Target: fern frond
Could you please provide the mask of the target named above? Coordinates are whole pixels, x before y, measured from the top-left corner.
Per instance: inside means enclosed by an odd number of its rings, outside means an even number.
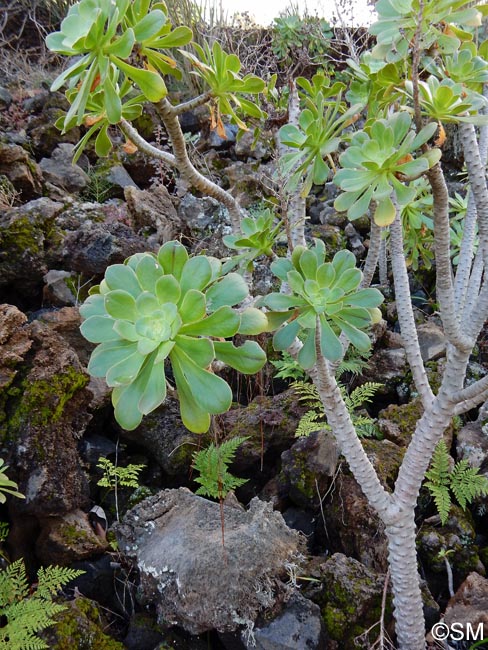
[[[357,435],[361,438],[377,438],[382,436],[374,420],[368,416],[360,416],[354,416],[352,419],[354,425],[356,429]]]
[[[4,614],[4,608],[17,601],[27,597],[29,593],[29,587],[26,574],[24,560],[20,559],[13,562],[2,571],[0,573],[0,614]]]
[[[428,482],[434,485],[448,486],[450,479],[450,458],[445,441],[441,440],[436,447],[433,454],[430,468],[425,475],[428,480]]]
[[[211,443],[208,448],[195,453],[193,456],[193,467],[200,475],[193,480],[201,485],[195,493],[217,499],[223,499],[229,491],[241,486],[248,481],[245,479],[241,479],[234,476],[228,471],[228,466],[233,460],[237,449],[248,437],[237,437],[225,441],[218,446]]]
[[[31,594],[29,590],[23,559],[19,559],[0,572],[0,613],[6,622],[0,629],[0,650],[43,650],[49,647],[44,641],[37,636],[38,632],[54,624],[56,615],[65,610],[65,606],[52,601],[52,595],[58,591],[63,585],[85,572],[61,567],[48,567],[38,571],[38,588]]]
[[[37,589],[35,594],[37,598],[50,599],[52,595],[54,595],[65,585],[79,576],[85,573],[81,570],[77,570],[65,567],[55,566],[49,566],[45,568],[43,566],[39,569],[37,574],[38,584]]]
[[[297,394],[299,401],[304,403],[311,408],[322,411],[323,409],[322,403],[320,399],[318,391],[316,387],[313,383],[302,381],[296,381],[291,384],[291,386]]]
[[[466,506],[479,496],[483,496],[488,494],[488,479],[478,473],[478,468],[472,468],[466,460],[462,460],[455,465],[450,477],[450,486],[453,493],[462,509],[466,509]]]
[[[369,358],[371,355],[370,351],[355,355],[356,349],[351,346],[348,350],[347,357],[341,361],[337,369],[336,374],[337,377],[341,377],[344,373],[348,372],[354,375],[359,375],[365,367],[367,367]]]
[[[437,485],[427,481],[426,485],[429,489],[434,499],[435,504],[441,519],[441,523],[444,524],[447,522],[451,505],[451,500],[449,490],[446,486]]]
[[[367,382],[356,388],[345,398],[345,402],[348,409],[351,410],[358,408],[364,404],[369,402],[383,385],[383,384],[376,382]]]
[[[312,433],[321,429],[330,429],[330,427],[325,420],[324,414],[311,410],[305,413],[301,418],[299,422],[295,433],[295,437],[307,437]]]

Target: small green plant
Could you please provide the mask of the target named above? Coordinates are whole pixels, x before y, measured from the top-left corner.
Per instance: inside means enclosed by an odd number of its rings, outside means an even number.
[[[278,379],[283,379],[304,380],[306,376],[305,372],[294,358],[286,351],[281,351],[281,359],[274,360],[270,360],[270,362],[277,370],[274,377]]]
[[[205,449],[195,453],[193,457],[193,468],[200,474],[193,480],[200,485],[195,494],[211,497],[218,500],[220,505],[222,538],[222,546],[225,547],[223,502],[228,493],[246,483],[248,479],[243,479],[233,476],[227,469],[234,459],[237,448],[248,438],[239,436],[223,442],[219,446],[212,443]]]
[[[437,149],[431,149],[414,158],[412,154],[429,140],[437,131],[437,124],[431,123],[426,126],[416,135],[412,128],[412,117],[405,111],[401,111],[385,119],[380,119],[352,136],[350,146],[340,157],[341,168],[335,176],[334,181],[344,192],[335,200],[334,207],[339,211],[346,211],[350,220],[358,219],[366,213],[372,201],[376,204],[374,219],[378,226],[388,226],[394,221],[396,211],[392,198],[394,193],[399,204],[403,206],[415,199],[416,191],[414,187],[407,186],[401,181],[414,180],[423,174],[439,161],[442,153]]]
[[[119,466],[115,466],[107,457],[100,457],[97,464],[98,468],[102,469],[104,476],[98,481],[97,485],[110,489],[114,489],[118,485],[125,487],[131,487],[135,489],[139,487],[139,482],[138,478],[139,474],[145,466],[144,464],[130,464],[125,467]]]
[[[312,249],[296,246],[290,259],[280,258],[272,263],[271,269],[278,278],[289,285],[292,294],[272,293],[261,299],[259,303],[274,311],[267,315],[274,327],[286,322],[274,335],[273,342],[275,350],[285,350],[291,346],[297,336],[302,337],[303,345],[296,359],[303,369],[310,369],[315,363],[318,355],[322,354],[331,361],[339,361],[343,355],[343,347],[337,335],[342,332],[356,349],[363,353],[371,348],[371,342],[365,330],[382,315],[377,308],[384,298],[377,289],[359,289],[363,273],[355,267],[356,259],[351,251],[343,250],[337,253],[331,262],[325,262],[325,244],[320,240],[315,240],[315,245]]]
[[[426,474],[426,485],[433,497],[443,525],[447,522],[452,503],[451,492],[463,510],[477,497],[488,495],[488,479],[478,473],[478,468],[470,467],[467,460],[462,460],[458,462],[451,468],[449,453],[445,442],[441,439],[434,452],[430,468]]]
[[[247,270],[251,271],[253,267],[253,261],[260,256],[265,255],[270,258],[274,257],[273,247],[277,240],[283,233],[283,222],[277,220],[271,209],[267,208],[260,211],[255,215],[242,218],[241,223],[242,235],[228,235],[223,237],[224,244],[229,248],[238,251],[238,254],[232,257],[229,261],[224,264],[223,270],[227,272],[239,266]]]
[[[25,496],[17,491],[18,484],[8,478],[5,473],[8,468],[8,465],[5,465],[4,460],[0,458],[0,503],[6,503],[6,493],[16,497],[21,498],[25,498]]]
[[[206,496],[220,500],[224,499],[230,490],[233,490],[247,482],[247,479],[238,478],[232,475],[228,470],[228,466],[232,463],[237,449],[248,437],[236,437],[223,442],[219,446],[212,443],[205,449],[195,453],[193,456],[193,467],[200,475],[193,480],[202,486],[197,489],[196,494]]]
[[[242,131],[247,131],[247,126],[238,115],[238,112],[246,116],[260,119],[266,116],[256,103],[244,98],[242,94],[249,94],[256,95],[263,92],[265,87],[264,81],[252,74],[248,74],[243,77],[239,75],[241,68],[241,62],[235,54],[227,54],[216,40],[214,42],[211,48],[206,42],[201,46],[194,42],[192,44],[198,56],[186,51],[180,51],[194,66],[194,74],[202,78],[212,93],[213,99],[211,107],[211,128],[215,128],[218,134],[225,138],[225,128],[222,121],[222,114],[228,115],[233,123],[237,124]]]
[[[88,170],[89,181],[86,187],[81,194],[83,199],[90,202],[102,203],[110,197],[114,186],[104,175],[100,168],[95,165]]]
[[[140,487],[138,477],[145,465],[141,464],[130,464],[125,467],[115,465],[107,457],[99,457],[97,465],[103,472],[103,476],[96,484],[100,486],[114,491],[116,514],[117,521],[119,521],[118,496],[118,487],[130,487],[136,489]]]
[[[374,382],[368,382],[356,388],[349,395],[345,386],[339,383],[339,387],[349,413],[354,424],[359,437],[381,437],[374,420],[367,415],[356,413],[357,409],[367,404],[383,384]],[[315,384],[301,381],[296,381],[292,385],[298,395],[299,401],[303,402],[310,408],[300,420],[296,432],[296,437],[304,437],[315,431],[322,429],[331,430],[326,420],[322,404]]]
[[[48,644],[39,637],[37,633],[56,623],[55,616],[67,608],[63,605],[53,602],[53,598],[64,585],[85,572],[64,567],[51,566],[39,569],[37,576],[37,585],[34,589],[29,585],[23,560],[19,559],[0,572],[0,615],[2,619],[2,627],[0,627],[0,650],[41,650],[49,648]]]
[[[107,385],[113,388],[112,397],[116,419],[122,427],[131,431],[139,425],[143,416],[161,405],[166,396],[165,360],[169,358],[172,366],[183,422],[188,429],[197,433],[207,431],[210,425],[210,415],[227,411],[232,403],[232,391],[227,382],[212,372],[211,365],[216,358],[242,373],[256,373],[265,363],[265,354],[256,341],[247,341],[239,347],[224,339],[237,334],[258,334],[267,328],[267,317],[255,307],[240,312],[232,308],[248,295],[248,288],[242,277],[235,273],[223,274],[221,261],[202,255],[190,258],[184,246],[177,241],[164,243],[157,255],[146,253],[133,255],[125,263],[109,266],[99,287],[91,288],[90,296],[79,310],[85,320],[80,331],[88,340],[99,344],[91,356],[87,371],[94,376],[106,377]]]
[[[331,26],[326,20],[317,17],[309,16],[302,17],[296,13],[275,18],[273,28],[272,49],[276,57],[286,66],[294,65],[305,57],[308,64],[323,66],[333,33]]]

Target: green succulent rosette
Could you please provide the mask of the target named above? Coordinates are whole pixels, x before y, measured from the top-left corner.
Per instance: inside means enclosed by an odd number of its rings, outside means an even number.
[[[404,110],[395,114],[386,119],[378,119],[370,126],[352,136],[350,145],[340,157],[341,169],[335,174],[334,181],[344,192],[333,202],[337,211],[346,211],[350,220],[355,220],[366,214],[371,202],[377,203],[374,218],[377,225],[386,226],[392,223],[396,215],[396,211],[392,197],[394,192],[399,205],[404,205],[414,200],[416,193],[416,188],[406,183],[417,178],[427,171],[439,161],[441,154],[440,149],[431,149],[414,158],[413,154],[434,135],[438,125],[434,123],[427,124],[417,135],[412,129],[412,117]]]
[[[306,370],[314,366],[319,353],[332,362],[339,360],[343,354],[343,347],[339,339],[339,334],[344,333],[354,347],[365,353],[371,346],[371,341],[366,331],[379,316],[378,306],[383,300],[382,294],[374,288],[359,289],[363,274],[355,265],[355,256],[350,251],[344,250],[337,252],[331,262],[325,262],[325,244],[317,239],[312,250],[298,245],[294,250],[291,259],[280,258],[271,265],[272,271],[281,281],[289,286],[291,294],[273,293],[261,299],[260,303],[270,309],[268,320],[272,326],[280,326],[273,338],[274,349],[283,350],[289,348],[297,336],[301,338],[303,345],[298,356],[299,365]],[[316,344],[317,338],[321,344],[319,350]]]
[[[255,307],[240,312],[232,308],[248,295],[247,285],[238,273],[223,275],[221,261],[204,255],[189,257],[185,247],[174,240],[162,246],[157,255],[146,253],[133,255],[125,263],[108,266],[103,280],[79,309],[84,321],[80,329],[84,337],[97,345],[89,360],[88,371],[94,377],[104,377],[111,388],[116,420],[124,429],[133,430],[140,424],[142,417],[157,408],[165,400],[167,387],[164,361],[169,358],[180,403],[181,417],[186,427],[193,432],[205,432],[209,429],[211,415],[228,411],[232,401],[232,391],[225,381],[210,370],[212,362],[217,359],[245,374],[256,373],[265,363],[265,353],[255,341],[247,341],[237,348],[229,339],[236,334],[258,334],[267,328],[267,317]]]

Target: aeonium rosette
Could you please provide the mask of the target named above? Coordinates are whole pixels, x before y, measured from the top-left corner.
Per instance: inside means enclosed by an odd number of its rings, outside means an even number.
[[[157,255],[146,253],[133,255],[123,264],[116,264],[107,268],[104,278],[81,307],[80,312],[84,319],[80,330],[87,340],[98,344],[91,356],[87,371],[94,377],[105,377],[109,387],[113,388],[112,397],[116,419],[123,428],[131,430],[139,425],[144,415],[150,413],[164,401],[167,390],[165,368],[165,359],[170,361],[178,394],[182,419],[187,428],[195,432],[205,432],[210,426],[210,415],[228,411],[232,401],[232,392],[226,381],[211,371],[211,363],[216,359],[245,374],[256,373],[265,363],[265,353],[255,341],[247,341],[238,348],[228,339],[236,334],[258,334],[267,328],[267,317],[256,308],[248,308],[240,312],[232,307],[248,296],[248,288],[242,277],[234,272],[223,276],[221,261],[202,255],[190,257],[182,243],[171,241],[162,246]]]
[[[291,294],[273,293],[261,299],[260,303],[272,310],[267,317],[272,326],[282,325],[274,334],[273,343],[276,350],[287,350],[298,335],[304,343],[298,355],[298,362],[305,369],[313,368],[319,353],[332,362],[342,358],[343,348],[338,336],[343,332],[352,345],[361,351],[366,351],[372,346],[366,330],[382,316],[378,308],[384,298],[376,288],[359,289],[363,274],[355,266],[355,255],[347,250],[338,251],[331,262],[325,262],[325,244],[317,239],[312,249],[296,246],[290,259],[281,258],[272,263],[271,269],[280,280],[288,284]],[[317,338],[321,342],[318,350],[316,343]]]

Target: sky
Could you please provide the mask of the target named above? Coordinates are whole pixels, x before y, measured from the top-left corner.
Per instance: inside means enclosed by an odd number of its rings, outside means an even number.
[[[354,22],[358,24],[369,24],[371,21],[371,12],[368,8],[367,4],[367,0],[292,0],[292,4],[302,12],[306,9],[310,15],[315,15],[317,10],[319,16],[330,20],[333,13],[337,13],[336,4],[340,7],[346,5],[353,5]],[[248,11],[256,20],[259,24],[268,25],[289,4],[288,0],[221,0],[224,11],[228,11],[229,16],[237,12],[243,12]],[[343,18],[345,18],[345,12],[343,12]],[[217,5],[219,0],[215,0]],[[351,22],[346,19],[346,23]]]

